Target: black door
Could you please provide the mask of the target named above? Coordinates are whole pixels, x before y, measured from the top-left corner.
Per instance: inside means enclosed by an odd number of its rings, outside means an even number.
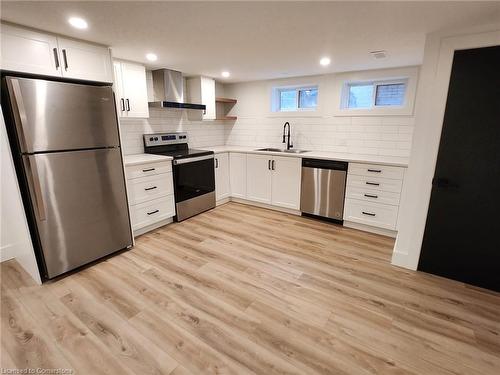
[[[487,288],[500,291],[500,46],[484,48],[455,51],[442,132],[421,254],[418,270],[427,272]]]

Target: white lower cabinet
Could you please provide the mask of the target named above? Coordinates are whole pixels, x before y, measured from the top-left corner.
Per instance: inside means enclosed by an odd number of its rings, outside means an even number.
[[[272,168],[272,204],[278,206],[295,210],[300,210],[301,177],[301,159],[293,157],[273,157]]]
[[[350,163],[348,169],[345,206],[344,211],[344,223],[349,222],[365,225],[369,227],[381,228],[392,231],[397,230],[397,221],[401,191],[405,172],[405,168],[399,167],[357,163]]]
[[[281,207],[296,210],[300,207],[301,162],[301,158],[289,157],[282,157],[263,155],[249,154],[247,157],[247,192],[246,199],[257,202]]]
[[[215,179],[216,201],[228,198],[231,192],[230,189],[229,166],[229,157],[228,153],[216,154],[214,159],[215,167]]]
[[[229,153],[230,185],[231,197],[246,199],[247,195],[247,154],[243,153]]]
[[[126,173],[132,228],[136,236],[163,224],[166,220],[175,216],[175,208],[172,169],[171,161],[156,162],[132,165],[125,166]]]
[[[266,155],[259,155],[249,154],[247,157],[247,189],[246,187],[247,194],[246,199],[257,202],[267,204],[271,204],[272,200],[272,176],[271,172],[272,156]]]

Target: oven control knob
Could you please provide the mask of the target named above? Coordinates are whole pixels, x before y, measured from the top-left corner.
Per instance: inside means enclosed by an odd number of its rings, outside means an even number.
[[[155,139],[152,137],[150,137],[149,140],[152,141]]]

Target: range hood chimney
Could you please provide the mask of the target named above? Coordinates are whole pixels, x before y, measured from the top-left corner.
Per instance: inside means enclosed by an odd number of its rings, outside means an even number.
[[[172,108],[183,109],[206,110],[206,105],[201,104],[185,103],[184,100],[184,80],[181,72],[167,69],[160,69],[152,71],[154,96],[157,100],[153,102],[149,102],[149,107]]]

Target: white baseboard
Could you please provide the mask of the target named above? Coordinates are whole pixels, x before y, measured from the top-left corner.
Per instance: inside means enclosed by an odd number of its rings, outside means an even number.
[[[15,258],[15,247],[11,243],[0,248],[0,262],[2,262]]]
[[[244,199],[231,197],[229,201],[233,202],[264,208],[282,212],[299,216],[301,215],[301,212],[297,210],[289,209],[272,205],[256,202]]]
[[[216,206],[218,206],[229,202],[232,199],[229,197],[221,199],[217,201],[216,202]]]
[[[133,233],[134,237],[140,236],[141,235],[158,228],[171,223],[173,222],[173,218],[169,218],[160,221],[156,223],[134,230]]]
[[[394,231],[382,228],[379,228],[363,224],[353,222],[349,221],[344,221],[343,226],[368,232],[396,238],[397,234],[397,231]]]

